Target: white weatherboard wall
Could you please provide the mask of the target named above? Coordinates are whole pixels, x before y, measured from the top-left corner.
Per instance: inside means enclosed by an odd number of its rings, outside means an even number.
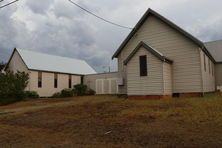
[[[164,95],[172,95],[173,91],[173,81],[172,70],[172,66],[174,66],[168,63],[163,63],[163,77],[164,85],[163,83],[164,87]]]
[[[201,63],[202,77],[203,81],[202,79],[203,87],[203,92],[212,92],[216,90],[215,85],[216,87],[215,82],[215,66],[214,64],[202,50],[200,50]],[[205,55],[206,70],[205,72],[204,63],[204,57]]]
[[[160,60],[155,56],[149,52],[143,47],[141,47],[137,52],[131,59],[128,63],[127,66],[127,80],[128,84],[127,85],[127,89],[128,95],[162,95],[164,94],[163,85],[163,62]],[[147,64],[148,76],[140,76],[140,69],[139,60],[139,56],[142,56],[145,55],[147,56]]]
[[[173,82],[173,93],[183,93],[198,92],[202,92],[201,66],[200,59],[200,54],[199,47],[189,39],[162,21],[152,15],[148,17],[148,18],[137,32],[131,39],[124,48],[118,57],[118,67],[120,74],[123,78],[126,78],[126,66],[123,65],[123,62],[135,48],[139,42],[144,41],[148,45],[152,47],[160,52],[165,56],[169,58],[174,61],[172,68]],[[120,90],[126,92],[127,84],[126,82],[125,87],[121,87]]]

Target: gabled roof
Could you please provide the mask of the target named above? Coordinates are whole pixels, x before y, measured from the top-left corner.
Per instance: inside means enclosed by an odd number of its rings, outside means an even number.
[[[155,56],[160,60],[164,62],[166,62],[170,64],[171,64],[174,62],[168,58],[164,56],[163,55],[163,54],[153,48],[142,41],[137,45],[137,46],[126,59],[124,62],[125,65],[127,65],[127,64],[131,59],[137,52],[141,47],[143,47],[149,52]]]
[[[216,41],[206,42],[205,45],[208,50],[212,55],[216,61],[217,62],[222,63],[222,40],[218,40]]]
[[[196,38],[192,35],[175,24],[164,17],[153,10],[149,8],[133,29],[129,34],[126,39],[125,39],[117,50],[112,57],[112,59],[117,57],[122,50],[133,36],[139,29],[147,19],[150,15],[152,15],[156,17],[170,26],[181,33],[182,34],[188,38],[200,47],[205,53],[206,54],[215,62],[214,58],[212,56],[207,50],[203,42]]]
[[[94,69],[91,67],[83,60],[76,59],[58,56],[41,53],[37,52],[19,49],[14,49],[14,53],[16,50],[29,70],[33,70],[49,72],[63,73],[68,74],[85,75],[90,74],[94,74],[96,73]],[[9,63],[13,55],[12,55],[8,63]]]

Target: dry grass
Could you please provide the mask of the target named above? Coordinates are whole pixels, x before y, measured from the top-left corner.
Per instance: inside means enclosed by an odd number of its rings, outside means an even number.
[[[0,107],[0,112],[10,113],[8,114],[0,114],[0,143],[1,147],[79,147],[168,147],[220,147],[222,144],[222,99],[220,95],[209,95],[204,98],[171,99],[167,100],[145,100],[141,101],[123,99],[112,96],[100,96],[72,98],[64,100],[60,99],[50,100],[51,99],[23,102],[3,107]]]

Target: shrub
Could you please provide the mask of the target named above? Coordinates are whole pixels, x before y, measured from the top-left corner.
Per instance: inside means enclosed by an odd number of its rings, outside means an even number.
[[[53,98],[57,98],[61,97],[61,93],[59,92],[57,92],[53,94],[52,97]]]
[[[64,89],[61,91],[61,95],[59,96],[64,97],[72,97],[73,95],[73,91],[70,89]]]
[[[25,94],[26,98],[39,98],[39,96],[37,92],[35,91],[26,91]]]
[[[74,94],[78,96],[91,95],[95,95],[95,91],[91,89],[89,89],[86,85],[80,84],[78,84],[74,86],[73,90]]]
[[[73,90],[69,89],[64,89],[60,92],[54,93],[52,96],[52,98],[59,98],[72,97],[74,95]]]
[[[96,93],[94,90],[90,89],[88,89],[86,93],[86,95],[95,95]]]
[[[83,84],[76,84],[78,85],[74,85],[73,91],[75,95],[76,94],[77,96],[81,96],[86,95],[87,91],[87,86]]]
[[[5,101],[3,102],[7,102],[7,100],[12,100],[19,101],[25,98],[25,94],[24,90],[27,86],[28,85],[29,75],[24,72],[18,72],[14,74],[13,72],[8,71],[5,73],[0,73],[0,102]]]

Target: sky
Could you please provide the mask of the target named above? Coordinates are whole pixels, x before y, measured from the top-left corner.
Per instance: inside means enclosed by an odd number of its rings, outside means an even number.
[[[108,67],[110,66],[112,71],[116,71],[117,67],[116,60],[111,59],[112,56],[121,43],[126,37],[129,34],[130,30],[115,26],[102,21],[88,14],[72,4],[67,0],[19,0],[18,2],[2,9],[0,9],[0,61],[7,62],[14,48],[18,48],[74,58],[83,59],[98,72],[108,71]],[[186,30],[204,42],[222,39],[222,0],[101,0],[72,0],[75,2],[96,14],[113,22],[133,28],[148,8],[151,8]],[[0,5],[10,2],[11,0],[4,0]]]

